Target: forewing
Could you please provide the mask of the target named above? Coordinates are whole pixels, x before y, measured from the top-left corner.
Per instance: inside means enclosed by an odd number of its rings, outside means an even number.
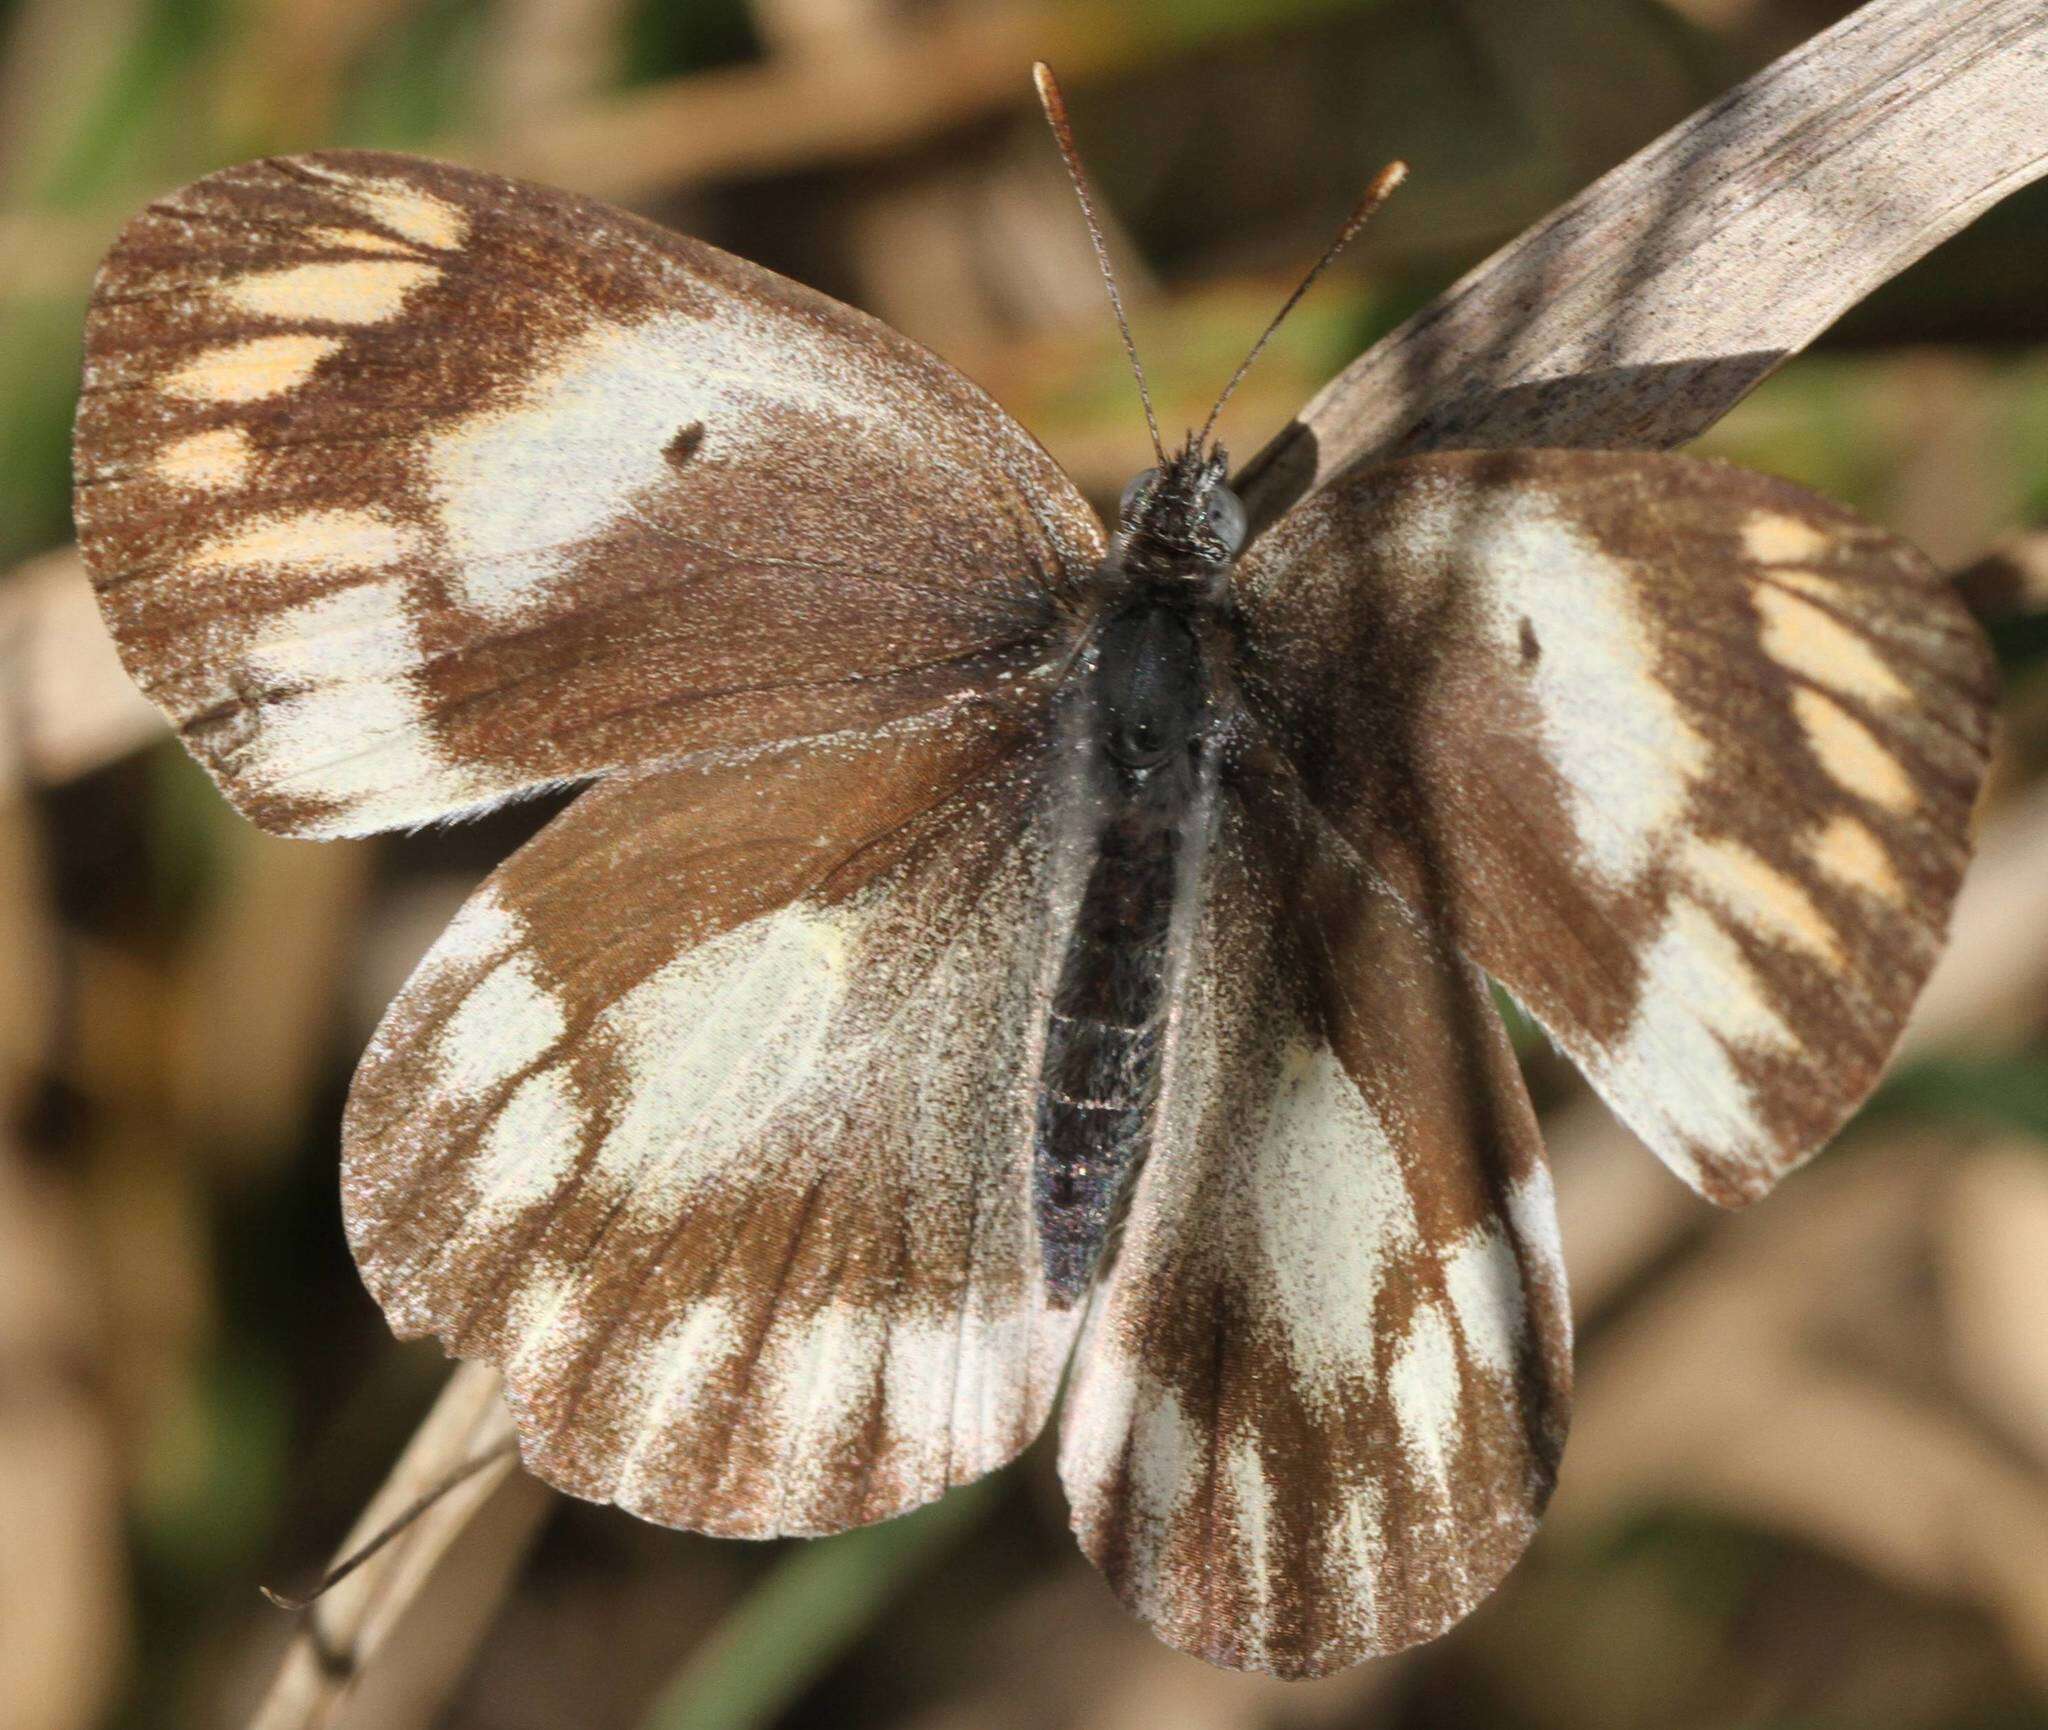
[[[1061,1465],[1081,1543],[1127,1605],[1169,1642],[1215,1663],[1309,1677],[1431,1637],[1470,1611],[1522,1552],[1551,1489],[1568,1413],[1570,1328],[1549,1183],[1528,1100],[1482,978],[1324,832],[1275,771],[1268,788],[1226,808],[1190,976],[1176,1011],[1159,1141],[1138,1182],[1117,1256],[1099,1289],[1077,1355],[1062,1422]]]
[[[1032,659],[1075,574],[1099,554],[1100,527],[1051,459],[974,386],[881,324],[763,270],[590,201],[402,156],[342,153],[254,163],[212,176],[152,206],[125,229],[101,270],[90,311],[76,457],[80,541],[126,664],[241,808],[269,827],[301,835],[354,833],[427,821],[545,784],[712,746],[790,738],[902,716]]]
[[[1251,701],[1283,738],[1320,811],[1542,1021],[1620,1116],[1701,1193],[1727,1205],[1752,1199],[1821,1144],[1873,1086],[1938,950],[1964,865],[1990,734],[1991,672],[1983,637],[1927,560],[1903,542],[1795,486],[1714,463],[1599,451],[1429,456],[1372,470],[1309,501],[1255,548],[1242,570]]]
[[[1042,1425],[1075,1321],[1047,1308],[1029,1196],[1030,1072],[1043,953],[1038,758],[1015,724],[974,707],[870,737],[774,749],[745,765],[624,773],[590,790],[486,882],[389,1011],[353,1088],[345,1128],[345,1210],[357,1262],[395,1329],[502,1367],[528,1465],[559,1487],[679,1527],[743,1536],[830,1531],[900,1513],[1009,1459]]]

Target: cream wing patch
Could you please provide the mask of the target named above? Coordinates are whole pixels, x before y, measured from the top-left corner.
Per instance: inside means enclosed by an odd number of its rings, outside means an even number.
[[[787,438],[786,415],[804,416],[826,437],[893,426],[890,405],[801,343],[781,324],[726,307],[716,320],[671,313],[629,326],[595,325],[577,339],[505,409],[488,411],[434,436],[426,462],[465,603],[492,620],[514,618],[569,571],[577,552],[672,478],[669,445],[686,428],[708,429],[690,461],[715,464],[753,454],[763,442]]]
[[[437,266],[407,259],[348,259],[304,264],[251,274],[224,284],[222,297],[237,309],[254,317],[358,325],[384,322],[401,314],[411,292],[439,278]]]
[[[208,491],[228,491],[245,483],[255,458],[255,448],[244,428],[213,428],[181,438],[166,446],[153,465],[156,476],[170,486]]]
[[[159,387],[172,396],[215,405],[247,404],[285,395],[309,382],[320,363],[343,348],[341,338],[310,334],[282,334],[245,339],[209,349],[164,375]]]

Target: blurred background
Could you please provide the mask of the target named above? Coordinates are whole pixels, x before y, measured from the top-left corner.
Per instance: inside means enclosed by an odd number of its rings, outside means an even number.
[[[930,344],[988,387],[1100,498],[1146,463],[1143,428],[1074,207],[1029,93],[1032,55],[1063,73],[1168,432],[1199,416],[1251,337],[1381,161],[1408,157],[1412,183],[1287,328],[1226,416],[1225,438],[1248,456],[1333,372],[1476,260],[1665,127],[1849,9],[1837,0],[0,0],[0,1724],[16,1730],[246,1723],[294,1627],[256,1588],[307,1586],[425,1413],[448,1372],[433,1347],[394,1345],[349,1265],[335,1196],[338,1107],[373,1020],[468,888],[549,813],[537,805],[432,836],[318,845],[267,840],[232,814],[119,675],[68,545],[67,459],[81,314],[96,257],[138,204],[210,169],[260,153],[341,143],[415,149],[613,198],[854,302]],[[737,1726],[1710,1727],[2026,1730],[2048,1721],[2048,535],[2048,182],[2012,199],[1873,298],[1718,427],[1708,449],[1816,485],[1915,539],[1958,574],[1992,626],[2008,676],[2005,737],[1955,955],[1895,1076],[1831,1153],[1748,1216],[1714,1216],[1602,1120],[1539,1045],[1527,1057],[1568,1190],[1567,1250],[1582,1318],[1581,1410],[1552,1519],[1505,1589],[1464,1627],[1417,1654],[1303,1686],[1222,1674],[1159,1647],[1122,1614],[1068,1539],[1048,1451],[910,1521],[811,1545],[742,1546],[664,1532],[511,1479],[493,1492],[341,1721],[390,1729],[728,1730]]]

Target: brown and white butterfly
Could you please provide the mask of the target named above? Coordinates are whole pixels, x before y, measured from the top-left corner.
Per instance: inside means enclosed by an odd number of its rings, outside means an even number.
[[[349,1099],[343,1194],[354,1253],[395,1328],[502,1368],[529,1466],[553,1484],[675,1526],[741,1536],[827,1532],[901,1513],[1009,1460],[1043,1428],[1064,1381],[1059,1461],[1084,1549],[1164,1639],[1216,1662],[1303,1677],[1429,1638],[1471,1610],[1523,1550],[1552,1486],[1567,1421],[1570,1337],[1550,1178],[1486,975],[1526,1004],[1618,1113],[1707,1197],[1746,1201],[1821,1144],[1872,1086],[1941,940],[1987,750],[1989,666],[1978,632],[1918,552],[1796,487],[1698,460],[1581,450],[1427,456],[1353,473],[1249,545],[1218,454],[1196,442],[1133,485],[1111,535],[1040,447],[968,381],[878,322],[714,249],[570,196],[398,156],[333,153],[230,169],[155,204],[120,236],[94,293],[76,471],[81,540],[125,662],[241,810],[281,834],[333,837],[428,824],[570,782],[588,788],[477,891],[388,1012]]]

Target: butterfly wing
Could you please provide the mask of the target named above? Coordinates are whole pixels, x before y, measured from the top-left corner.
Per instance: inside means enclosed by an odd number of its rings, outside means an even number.
[[[1800,488],[1716,463],[1635,453],[1534,452],[1425,456],[1363,473],[1304,504],[1253,550],[1242,569],[1255,705],[1284,740],[1319,809],[1534,1014],[1623,1119],[1703,1194],[1729,1205],[1755,1197],[1829,1137],[1874,1083],[1937,952],[1962,871],[1990,733],[1991,669],[1983,637],[1923,555]]]
[[[258,162],[212,176],[154,205],[123,231],[92,299],[76,453],[79,539],[126,664],[241,808],[271,829],[339,835],[421,823],[558,781],[717,745],[786,739],[903,716],[1032,659],[1078,572],[1100,556],[1100,529],[1083,500],[1040,448],[974,386],[878,322],[753,266],[593,202],[401,156],[346,153]]]
[[[1079,1344],[1062,1422],[1061,1465],[1081,1543],[1127,1605],[1172,1644],[1218,1664],[1310,1677],[1432,1637],[1471,1610],[1520,1554],[1549,1495],[1568,1418],[1571,1334],[1549,1182],[1529,1102],[1482,976],[1378,881],[1268,765],[1225,808],[1194,958],[1175,1015],[1161,1130]]]
[[[829,1531],[902,1512],[1009,1459],[1042,1425],[1077,1318],[1048,1307],[1029,1195],[1032,1049],[1041,1035],[1045,843],[1037,831],[1042,758],[1026,725],[977,705],[865,735],[772,748],[741,765],[714,762],[619,774],[592,788],[485,882],[386,1015],[351,1093],[345,1128],[345,1217],[360,1268],[395,1329],[503,1368],[528,1465],[557,1486],[679,1527],[748,1536]]]

